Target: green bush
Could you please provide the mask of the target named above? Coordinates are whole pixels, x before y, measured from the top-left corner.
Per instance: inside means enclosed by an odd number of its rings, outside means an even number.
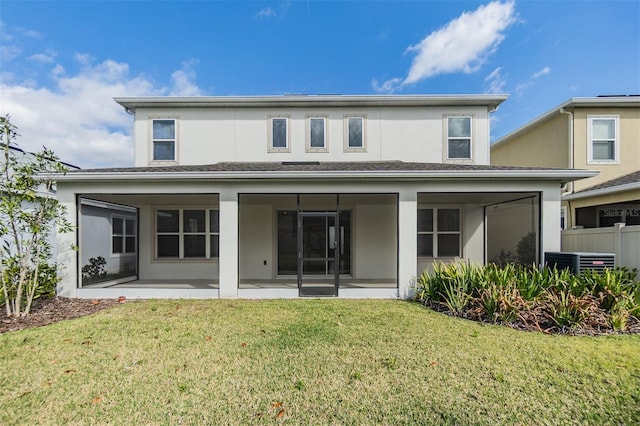
[[[39,284],[35,290],[33,299],[44,297],[52,296],[56,294],[56,288],[57,284],[60,280],[57,270],[57,265],[40,264],[38,267],[38,280]],[[3,280],[3,284],[8,291],[9,301],[16,297],[20,273],[20,267],[14,258],[10,258],[4,263]],[[6,302],[4,293],[0,291],[0,305],[4,306]],[[35,268],[30,268],[27,273],[27,277],[33,277],[35,272]],[[26,303],[27,299],[27,293],[23,291],[22,298],[22,303]]]
[[[637,271],[620,268],[597,271],[587,270],[577,276],[566,269],[532,267],[511,263],[503,265],[491,264],[477,267],[467,263],[455,263],[445,264],[440,262],[433,265],[433,272],[423,272],[417,282],[416,300],[436,308],[445,309],[454,315],[476,318],[492,322],[511,323],[520,321],[536,323],[539,329],[544,324],[561,329],[583,327],[601,327],[602,323],[616,331],[626,331],[630,317],[640,318],[640,283],[637,279]]]

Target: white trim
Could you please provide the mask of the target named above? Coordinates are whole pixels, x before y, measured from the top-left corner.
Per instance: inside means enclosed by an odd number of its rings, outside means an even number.
[[[444,114],[443,119],[444,131],[443,129],[444,139],[444,146],[443,150],[445,163],[469,163],[474,161],[474,128],[475,122],[473,114]],[[452,118],[468,118],[469,120],[470,134],[468,138],[466,137],[449,137],[449,120]],[[469,157],[450,157],[449,152],[449,139],[469,139]]]
[[[290,115],[268,115],[268,140],[267,153],[276,153],[291,152],[290,143]],[[285,147],[274,147],[273,144],[273,120],[285,120]]]
[[[439,205],[419,204],[417,210],[433,210],[432,223],[432,231],[417,231],[416,239],[418,235],[432,235],[432,248],[433,256],[420,256],[418,252],[417,258],[421,261],[464,258],[463,230],[464,216],[464,210],[463,206],[457,205]],[[437,214],[438,210],[458,210],[459,214],[459,231],[439,231],[437,225],[438,219]],[[459,236],[458,240],[459,248],[458,255],[454,256],[438,256],[438,248],[437,235],[454,235],[456,234]]]
[[[421,180],[426,178],[443,179],[524,179],[557,180],[564,182],[597,176],[600,172],[595,170],[553,169],[519,170],[507,170],[501,169],[479,170],[430,170],[420,171],[412,170],[390,171],[324,171],[320,172],[298,171],[191,171],[169,172],[116,172],[107,170],[103,172],[77,172],[55,176],[58,181],[76,182],[85,181],[158,180],[199,180],[203,179],[214,180],[259,179],[271,180],[290,179],[305,179],[322,180],[335,179],[339,180],[348,179],[395,180]]]
[[[174,165],[179,164],[179,120],[179,115],[166,115],[168,116],[161,115],[157,116],[151,115],[147,117],[149,129],[148,127],[149,141],[149,160],[148,164],[153,165]],[[167,121],[171,120],[174,121],[174,139],[155,139],[154,134],[153,125],[155,121],[160,121],[163,120]],[[174,156],[173,160],[156,160],[154,157],[154,144],[156,140],[162,142],[166,142],[173,141],[174,145]]]
[[[307,115],[305,122],[306,127],[305,132],[306,138],[306,152],[311,153],[325,153],[329,152],[328,137],[328,116],[324,115]],[[324,128],[324,136],[323,140],[324,146],[322,147],[311,147],[311,120],[322,119]]]
[[[579,192],[568,195],[562,197],[563,200],[573,200],[591,197],[595,196],[612,194],[622,192],[638,189],[640,189],[640,181],[631,183],[613,186],[605,188],[596,189],[590,190],[583,190]]]
[[[343,117],[343,129],[344,133],[343,140],[343,150],[345,153],[362,152],[367,152],[367,118],[366,114],[345,114]],[[350,119],[357,118],[361,119],[362,131],[362,145],[358,147],[354,147],[349,145],[349,137]]]
[[[620,115],[604,114],[598,114],[596,115],[587,115],[587,164],[620,164],[620,119]],[[612,159],[593,159],[593,120],[614,120],[614,158]]]
[[[494,109],[507,99],[508,95],[502,94],[488,95],[483,95],[322,95],[308,96],[304,95],[264,96],[220,96],[186,97],[118,97],[113,99],[130,112],[135,112],[135,108],[150,107],[230,107],[260,106],[267,107],[273,106],[280,107],[312,107],[316,106],[329,107],[334,106],[338,107],[421,106],[487,106],[490,110]]]
[[[219,208],[212,208],[208,206],[154,206],[152,220],[153,220],[151,236],[152,242],[151,263],[174,262],[187,263],[191,262],[196,263],[217,263],[220,257],[211,257],[211,247],[210,240],[212,235],[218,235],[218,245],[220,232],[212,232],[210,225],[210,210],[219,211]],[[196,210],[205,212],[205,232],[196,232],[186,233],[184,230],[184,210]],[[203,235],[205,238],[205,257],[185,257],[184,252],[184,239],[185,235]],[[158,235],[178,235],[179,244],[179,250],[178,257],[158,257]],[[157,232],[158,223],[157,216],[160,210],[176,210],[179,212],[178,217],[178,232]]]
[[[117,258],[129,256],[135,256],[137,253],[137,245],[138,241],[137,234],[137,217],[126,216],[119,214],[111,214],[110,223],[111,230],[110,235],[110,258]],[[115,237],[120,237],[123,239],[122,244],[122,252],[118,253],[114,253],[113,238]],[[121,219],[123,228],[122,234],[115,234],[113,220],[115,219]],[[134,238],[134,252],[126,252],[126,239],[132,237]],[[127,221],[131,221],[134,225],[133,234],[127,234],[126,229]]]

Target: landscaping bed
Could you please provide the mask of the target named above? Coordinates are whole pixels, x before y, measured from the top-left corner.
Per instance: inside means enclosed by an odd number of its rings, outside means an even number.
[[[587,270],[577,276],[565,269],[526,267],[516,264],[476,266],[464,263],[434,264],[433,272],[424,272],[419,279],[416,290],[416,300],[438,311],[467,319],[504,325],[518,329],[548,333],[597,335],[616,333],[640,334],[640,285],[636,270],[619,269],[598,271]]]

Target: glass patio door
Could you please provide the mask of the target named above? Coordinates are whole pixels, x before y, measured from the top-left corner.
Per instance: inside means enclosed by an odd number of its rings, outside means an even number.
[[[335,266],[340,264],[340,239],[336,229],[338,221],[338,213],[332,212],[299,212],[298,217],[298,287],[300,296],[337,296],[339,283],[339,269]]]

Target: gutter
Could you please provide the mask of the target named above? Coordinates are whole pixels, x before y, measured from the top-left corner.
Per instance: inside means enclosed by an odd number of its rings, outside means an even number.
[[[574,117],[573,112],[564,110],[565,109],[562,105],[559,109],[560,114],[566,114],[568,117],[568,142],[569,150],[568,155],[569,163],[568,167],[573,170],[574,166]],[[562,193],[573,193],[574,189],[573,181],[568,184],[567,190]]]
[[[217,180],[276,180],[280,179],[293,180],[318,180],[355,179],[378,180],[419,180],[428,178],[433,179],[518,179],[559,180],[564,183],[579,179],[596,176],[599,172],[588,170],[544,170],[507,171],[503,170],[445,171],[428,171],[424,172],[408,171],[323,171],[282,172],[272,171],[256,172],[252,171],[244,172],[212,172],[208,171],[192,172],[93,172],[89,173],[77,172],[59,176],[57,181],[62,182],[160,180],[200,180],[204,179]]]
[[[614,194],[617,193],[624,192],[636,189],[640,190],[640,181],[631,183],[604,188],[597,189],[591,190],[586,190],[564,196],[563,195],[563,200],[567,200],[567,201],[580,199],[597,196]]]

